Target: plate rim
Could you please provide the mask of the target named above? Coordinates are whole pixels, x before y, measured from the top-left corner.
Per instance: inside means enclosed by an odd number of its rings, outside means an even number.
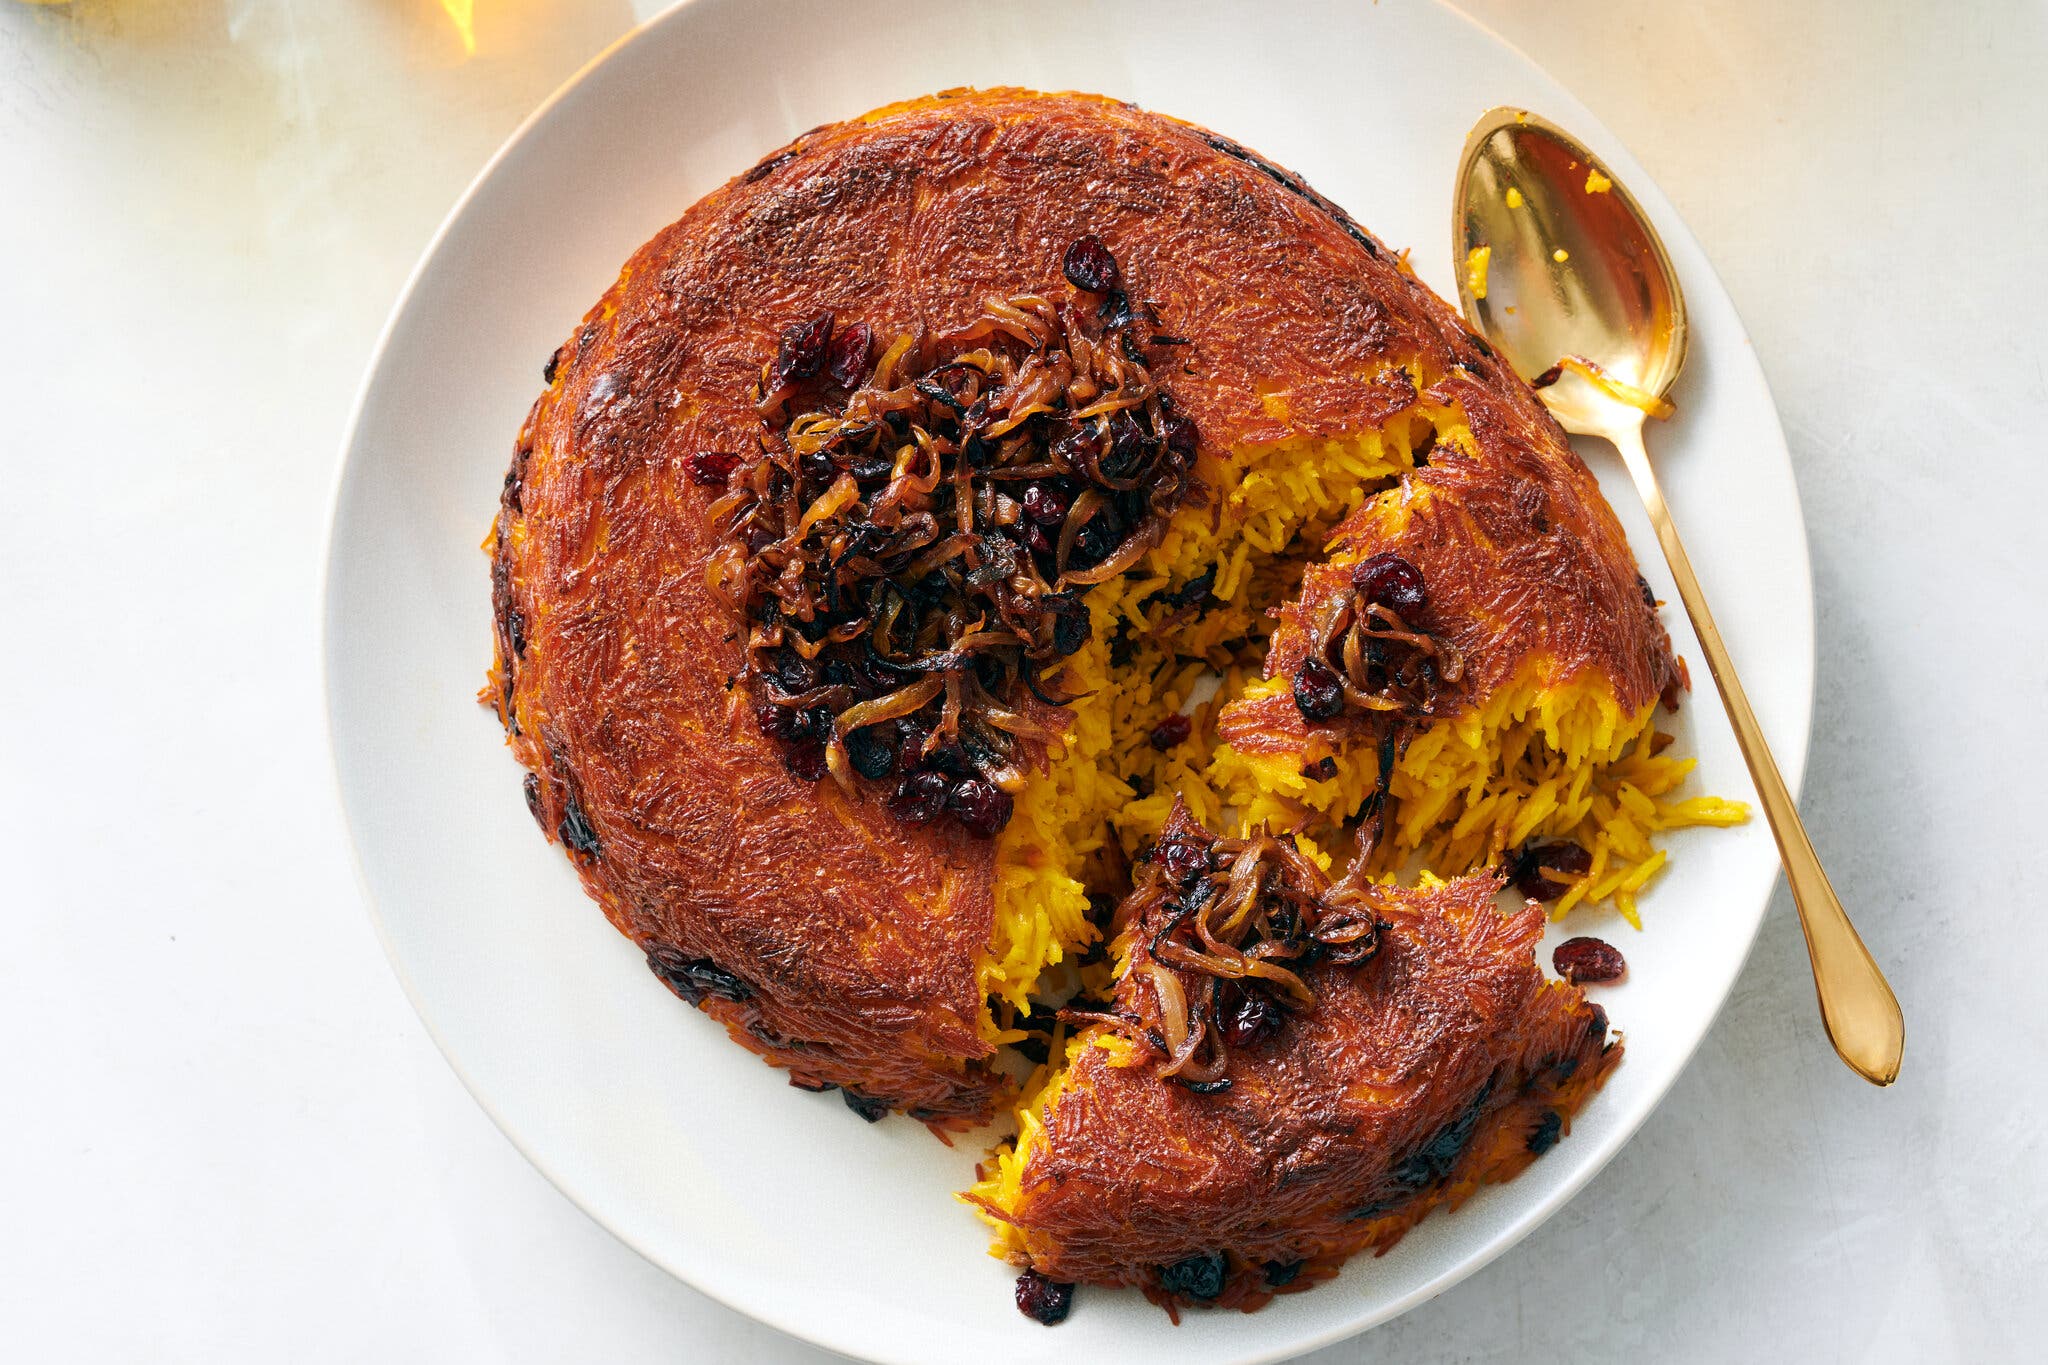
[[[341,737],[337,703],[337,573],[344,507],[364,420],[394,339],[441,248],[498,170],[543,123],[602,67],[699,6],[701,0],[676,0],[606,44],[534,107],[479,167],[433,230],[409,270],[373,343],[348,411],[329,488],[325,548],[319,586],[319,686],[326,746],[327,785],[346,836],[349,868],[377,941],[406,998],[445,1063],[502,1136],[545,1180],[616,1241],[679,1282],[732,1311],[814,1347],[853,1359],[846,1347],[816,1331],[801,1313],[781,1309],[779,1300],[744,1301],[698,1279],[602,1212],[569,1174],[550,1165],[488,1096],[445,1037],[396,944],[370,880],[341,768]],[[1720,1020],[1750,959],[1783,879],[1780,870],[1772,874],[1733,970],[1701,1028],[1671,1070],[1597,1147],[1585,1150],[1581,1165],[1537,1202],[1501,1225],[1477,1251],[1411,1289],[1340,1322],[1276,1347],[1212,1359],[1236,1365],[1269,1365],[1349,1340],[1405,1314],[1466,1280],[1527,1239],[1601,1174],[1658,1110]],[[1767,398],[1768,430],[1757,432],[1787,468],[1793,543],[1804,589],[1805,689],[1798,708],[1802,732],[1798,746],[1773,750],[1795,803],[1807,773],[1817,692],[1817,628],[1810,537],[1782,415],[1750,334],[1710,255],[1623,139],[1595,114],[1592,131],[1607,138],[1632,170],[1631,189],[1663,211],[1657,229],[1690,249],[1734,317],[1747,374]],[[1446,0],[1426,0],[1428,5],[1507,53],[1582,105],[1566,84],[1514,43]]]

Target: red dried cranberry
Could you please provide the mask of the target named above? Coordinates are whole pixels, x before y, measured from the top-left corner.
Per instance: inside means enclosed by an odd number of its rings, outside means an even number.
[[[1055,1325],[1065,1320],[1070,1314],[1075,1286],[1071,1283],[1056,1282],[1034,1270],[1026,1270],[1016,1281],[1015,1298],[1018,1309],[1027,1317],[1047,1326]]]
[[[1164,424],[1165,441],[1169,451],[1185,460],[1193,460],[1198,446],[1198,431],[1192,420],[1177,414],[1166,418]]]
[[[824,745],[814,740],[803,740],[791,746],[786,755],[786,766],[800,780],[815,781],[823,777],[827,770],[827,763]]]
[[[1329,721],[1340,714],[1344,706],[1344,695],[1338,673],[1319,658],[1310,655],[1296,670],[1293,685],[1293,695],[1298,710],[1305,720],[1313,724]]]
[[[944,810],[952,784],[945,775],[929,769],[920,769],[905,774],[888,804],[891,814],[904,823],[912,825],[925,825],[936,819]],[[911,747],[906,743],[906,752]]]
[[[724,486],[741,458],[735,453],[719,451],[701,451],[690,456],[690,475],[693,482],[699,486],[714,487]]]
[[[1034,551],[1049,555],[1053,554],[1056,548],[1054,542],[1048,538],[1044,530],[1036,525],[1029,527],[1025,537],[1026,544]]]
[[[1255,990],[1240,988],[1217,1002],[1217,1022],[1227,1043],[1234,1048],[1250,1048],[1277,1032],[1284,1021],[1283,1011],[1271,998]]]
[[[1118,289],[1121,284],[1121,272],[1117,262],[1101,238],[1093,234],[1087,234],[1075,240],[1066,251],[1063,260],[1063,273],[1076,288],[1093,293],[1107,293]]]
[[[1067,497],[1056,488],[1046,485],[1034,484],[1025,489],[1021,502],[1024,515],[1033,522],[1041,526],[1055,526],[1063,521],[1069,509]]]
[[[1618,949],[1600,939],[1592,937],[1576,937],[1559,945],[1553,952],[1553,966],[1560,977],[1575,985],[1607,983],[1618,979],[1626,973],[1626,963]]]
[[[1185,741],[1192,733],[1192,721],[1188,716],[1176,713],[1165,718],[1154,727],[1150,734],[1150,743],[1156,750],[1165,751]]]
[[[1368,604],[1382,605],[1404,615],[1421,609],[1425,604],[1426,592],[1422,573],[1413,563],[1393,552],[1380,552],[1371,556],[1356,567],[1352,576],[1352,584]]]
[[[818,373],[825,360],[834,322],[833,314],[829,310],[820,313],[808,321],[792,325],[782,333],[769,378],[770,389],[781,388],[795,381],[810,378]]]
[[[872,337],[871,327],[864,323],[857,323],[838,332],[830,343],[826,365],[829,376],[836,384],[849,389],[856,387],[868,374]]]
[[[984,779],[971,777],[959,781],[948,796],[948,806],[961,825],[971,833],[986,838],[994,837],[1008,822],[1013,810],[1013,800],[1010,795]]]

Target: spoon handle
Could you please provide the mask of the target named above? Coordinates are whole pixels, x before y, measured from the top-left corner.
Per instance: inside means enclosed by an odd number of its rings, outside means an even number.
[[[1890,1085],[1898,1076],[1904,1044],[1904,1018],[1890,986],[1855,930],[1827,878],[1748,701],[1661,494],[1637,424],[1609,433],[1638,488],[1719,691],[1780,851],[1809,952],[1824,1025],[1839,1055],[1851,1068],[1876,1085]]]

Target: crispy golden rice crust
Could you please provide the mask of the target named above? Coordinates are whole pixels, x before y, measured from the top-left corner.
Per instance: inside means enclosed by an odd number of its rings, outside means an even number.
[[[1228,1254],[1221,1306],[1256,1307],[1273,1293],[1266,1267],[1298,1267],[1286,1288],[1307,1288],[1359,1249],[1389,1247],[1433,1208],[1517,1173],[1550,1145],[1620,1059],[1621,1045],[1609,1041],[1606,1014],[1576,988],[1546,979],[1532,957],[1545,917],[1534,902],[1507,916],[1496,910],[1497,877],[1479,874],[1427,889],[1389,890],[1379,952],[1361,968],[1313,966],[1304,975],[1318,999],[1312,1012],[1290,1016],[1279,1035],[1233,1058],[1227,1091],[1204,1095],[1157,1076],[1155,1064],[1124,1065],[1088,1031],[1027,1158],[1014,1207],[1002,1215],[1022,1232],[1022,1260],[1052,1279],[1137,1287],[1164,1301],[1159,1270],[1194,1256]],[[1138,945],[1113,1005],[1135,1012],[1147,990],[1144,944],[1171,908],[1134,928]],[[1168,832],[1201,834],[1182,813]]]
[[[1442,627],[1473,662],[1463,688],[1476,697],[1540,651],[1560,677],[1595,669],[1629,708],[1659,694],[1674,678],[1668,641],[1640,594],[1623,536],[1589,475],[1535,399],[1387,249],[1290,174],[1203,130],[1095,97],[999,90],[922,99],[808,134],[701,201],[641,249],[549,365],[552,381],[522,428],[492,543],[500,702],[543,829],[576,836],[571,854],[588,889],[622,933],[673,961],[711,963],[727,984],[702,1001],[739,1039],[808,1084],[833,1083],[940,1123],[986,1119],[1002,1089],[980,1029],[976,966],[992,933],[994,845],[946,824],[910,829],[870,801],[792,777],[730,680],[742,663],[733,625],[705,588],[710,490],[692,484],[691,453],[755,448],[753,386],[782,329],[825,308],[879,336],[948,334],[974,321],[985,298],[1058,288],[1060,252],[1083,232],[1104,237],[1167,331],[1191,339],[1159,378],[1210,449],[1363,430],[1420,402],[1411,373],[1463,408],[1478,451],[1444,451],[1408,479],[1433,495],[1391,542],[1425,570]],[[1413,943],[1430,1001],[1476,991],[1472,1020],[1521,1027],[1535,991],[1524,919],[1436,948],[1425,917]],[[1399,1010],[1375,1012],[1363,998],[1331,1009],[1317,1058],[1359,1041],[1412,1074],[1417,1103],[1394,1120],[1405,1131],[1440,1114],[1453,1092],[1398,1040]],[[1283,1129],[1312,1150],[1392,1139],[1370,1124],[1341,1139],[1330,1126],[1350,1112],[1326,1097]],[[1176,1096],[1120,1093],[1089,1125],[1193,1121]],[[1252,716],[1235,736],[1301,727],[1298,714]],[[1236,1130],[1220,1117],[1199,1131],[1226,1153]],[[1136,1186],[1090,1175],[1127,1204]],[[1336,580],[1310,573],[1309,598]],[[1528,1042],[1490,1040],[1485,1057]],[[1406,990],[1397,956],[1386,981]]]

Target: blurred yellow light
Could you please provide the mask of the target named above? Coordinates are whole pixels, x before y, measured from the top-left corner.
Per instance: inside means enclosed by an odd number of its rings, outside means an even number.
[[[474,26],[474,0],[440,0],[440,4],[455,26],[462,40],[466,55],[474,55],[476,46]]]

